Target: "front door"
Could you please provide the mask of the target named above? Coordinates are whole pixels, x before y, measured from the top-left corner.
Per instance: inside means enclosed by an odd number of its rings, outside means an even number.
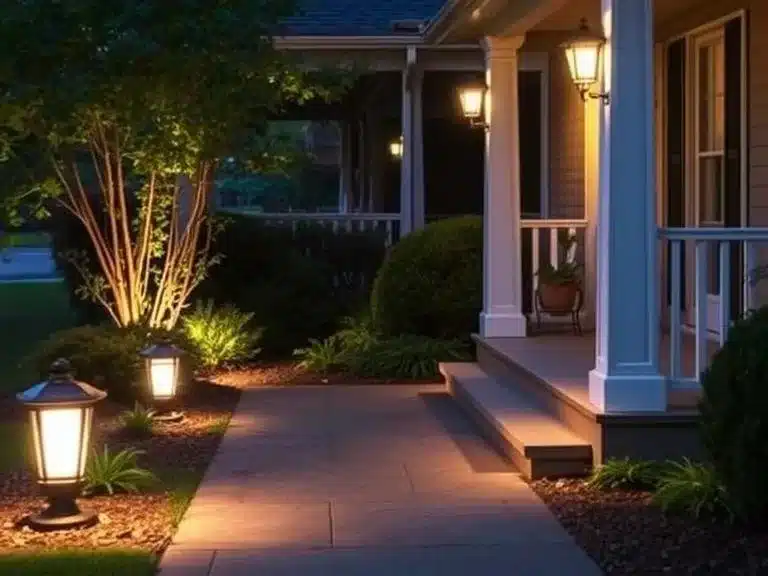
[[[739,227],[745,224],[742,213],[744,185],[742,164],[743,150],[743,96],[742,91],[744,50],[741,16],[692,33],[670,45],[667,52],[667,220],[668,226],[707,227]],[[707,329],[713,333],[719,333],[721,305],[719,246],[709,242],[707,262]],[[695,316],[695,251],[692,243],[684,252],[683,306],[689,323],[693,324]],[[732,319],[740,310],[743,290],[742,253],[738,246],[732,245],[730,257],[730,310]]]

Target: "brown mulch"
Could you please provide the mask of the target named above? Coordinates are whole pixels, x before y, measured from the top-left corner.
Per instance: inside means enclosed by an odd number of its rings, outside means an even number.
[[[97,511],[100,521],[95,527],[46,533],[35,532],[25,525],[26,517],[45,508],[45,499],[40,497],[31,474],[25,468],[8,473],[0,473],[0,551],[69,548],[105,548],[140,549],[158,553],[167,546],[174,530],[174,510],[172,493],[161,485],[153,490],[138,494],[102,495],[79,499],[80,508]],[[140,465],[151,470],[162,479],[174,478],[189,482],[202,476],[220,441],[224,423],[232,413],[239,397],[239,390],[198,382],[184,400],[185,419],[178,423],[157,424],[152,436],[144,439],[128,437],[121,428],[118,420],[121,407],[104,403],[97,412],[94,444],[99,451],[105,442],[113,453],[129,446],[144,452],[139,459]]]
[[[546,503],[565,528],[607,574],[628,575],[728,575],[755,576],[768,574],[768,533],[760,533],[719,521],[692,518],[686,515],[664,515],[659,507],[652,504],[650,494],[646,492],[625,490],[601,491],[589,488],[583,480],[568,479],[554,481],[542,480],[531,483],[533,489]]]
[[[413,384],[415,381],[386,379],[364,378],[347,373],[334,373],[322,374],[309,371],[300,367],[294,362],[284,362],[256,363],[246,366],[221,371],[207,377],[210,382],[220,385],[243,389],[244,388],[280,386],[365,385]],[[421,380],[416,383],[429,383],[430,381]],[[440,378],[433,382],[442,382]]]

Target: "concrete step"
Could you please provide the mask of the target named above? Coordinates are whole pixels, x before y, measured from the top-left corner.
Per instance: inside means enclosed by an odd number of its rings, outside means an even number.
[[[575,434],[526,393],[507,386],[485,372],[479,365],[472,363],[444,363],[439,366],[449,392],[481,427],[491,442],[511,459],[526,477],[532,479],[556,476],[573,476],[586,474],[592,466],[592,449],[590,444]]]

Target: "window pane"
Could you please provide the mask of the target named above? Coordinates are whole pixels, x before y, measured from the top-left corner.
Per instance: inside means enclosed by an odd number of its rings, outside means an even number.
[[[699,47],[698,77],[699,148],[700,151],[723,151],[724,145],[725,104],[724,46],[723,38],[718,39]]]
[[[725,69],[724,40],[721,39],[715,44],[713,54],[714,96],[713,100],[714,112],[714,135],[713,150],[724,150],[725,118]]]
[[[711,60],[710,56],[711,52],[710,46],[704,45],[699,48],[699,57],[698,68],[699,72],[698,87],[699,135],[699,151],[707,151],[711,150],[711,111],[710,76]]]
[[[699,157],[699,220],[701,224],[721,224],[723,220],[723,179],[722,156],[713,156],[709,157]]]

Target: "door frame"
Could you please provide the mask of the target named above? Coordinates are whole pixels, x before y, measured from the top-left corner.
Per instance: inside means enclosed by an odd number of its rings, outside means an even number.
[[[687,227],[695,227],[698,217],[698,203],[690,200],[695,196],[694,187],[698,177],[694,172],[696,164],[693,160],[695,139],[693,131],[699,123],[693,119],[697,109],[691,80],[692,68],[692,48],[694,38],[723,27],[730,21],[738,19],[741,27],[740,122],[740,227],[749,227],[748,210],[749,195],[748,184],[748,36],[747,10],[740,9],[668,38],[656,44],[656,55],[658,63],[656,98],[658,103],[656,117],[657,133],[656,138],[658,163],[656,191],[657,195],[657,213],[659,225],[667,226],[668,210],[666,134],[668,123],[665,94],[668,81],[668,69],[667,56],[670,45],[685,38],[685,57],[686,67],[684,132],[685,136],[684,158],[685,170],[684,198],[685,202],[684,215]],[[694,291],[695,281],[685,281],[683,321],[690,326],[693,322],[695,296]],[[719,333],[708,328],[718,325],[716,308],[710,305],[708,309],[708,317],[714,316],[714,320],[708,321],[707,336],[718,339]],[[668,281],[667,251],[665,246],[660,261],[663,291]],[[684,272],[686,278],[694,279],[694,260],[692,251],[684,257],[686,262]],[[749,285],[742,283],[742,302],[749,302]],[[746,270],[746,254],[742,254],[742,269]],[[669,308],[664,306],[665,317],[669,318]],[[732,272],[739,269],[732,264]]]

